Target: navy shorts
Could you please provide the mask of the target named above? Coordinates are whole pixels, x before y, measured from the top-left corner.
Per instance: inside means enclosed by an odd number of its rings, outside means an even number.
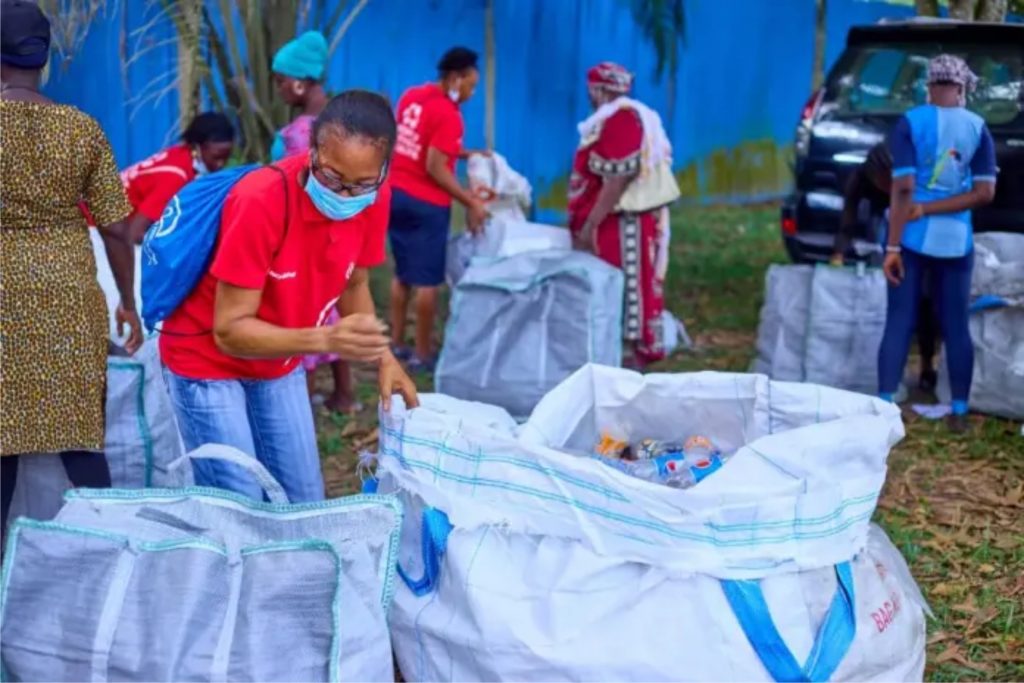
[[[445,265],[450,219],[450,207],[437,205],[417,199],[394,187],[392,191],[389,231],[390,242],[396,266],[396,277],[401,283],[409,286],[428,287],[439,286],[445,282]]]

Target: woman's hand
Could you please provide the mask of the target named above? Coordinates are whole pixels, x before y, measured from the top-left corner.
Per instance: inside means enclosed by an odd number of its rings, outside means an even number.
[[[488,215],[488,211],[485,202],[475,197],[473,201],[467,205],[467,228],[472,235],[478,235],[482,233],[484,228],[484,223]]]
[[[901,254],[897,252],[887,252],[884,259],[883,270],[887,280],[894,286],[900,285],[905,275]]]
[[[832,254],[829,260],[829,264],[834,267],[840,267],[844,265],[844,259],[842,253],[837,252]]]
[[[125,336],[125,327],[127,324],[128,330],[128,338],[124,345],[125,350],[132,356],[142,345],[144,338],[141,322],[137,312],[133,309],[127,310],[119,304],[115,312],[115,319],[119,336]]]
[[[386,326],[374,316],[366,313],[358,313],[343,317],[336,323],[324,329],[326,335],[325,352],[338,354],[343,360],[369,362],[379,361],[389,354],[389,339],[386,335]]]
[[[378,379],[380,395],[383,409],[386,411],[390,410],[392,397],[396,392],[403,397],[405,404],[408,408],[414,408],[419,405],[417,389],[413,381],[389,351],[380,363]]]
[[[924,205],[919,203],[914,203],[909,207],[907,221],[908,222],[916,221],[925,216],[925,212]]]
[[[578,250],[586,251],[598,255],[597,229],[591,222],[587,221],[580,231],[576,246]]]

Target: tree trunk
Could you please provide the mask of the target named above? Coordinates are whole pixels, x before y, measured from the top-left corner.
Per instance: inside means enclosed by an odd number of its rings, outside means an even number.
[[[939,7],[938,0],[915,0],[915,5],[916,11],[919,16],[932,17],[937,17],[939,14]]]
[[[487,0],[485,11],[485,24],[484,29],[485,51],[485,125],[484,132],[485,144],[487,148],[493,150],[495,146],[496,68],[496,47],[494,9],[494,0]]]
[[[962,21],[973,21],[975,17],[975,10],[979,0],[949,0],[949,15],[951,19]]]
[[[180,20],[177,32],[178,36],[179,104],[179,124],[182,131],[186,128],[193,117],[199,113],[200,101],[200,83],[204,67],[200,47],[202,21],[201,2],[179,2]]]
[[[976,13],[976,17],[977,21],[1003,23],[1006,19],[1008,4],[1007,0],[980,0]]]
[[[824,68],[827,27],[827,0],[816,0],[814,53],[812,71],[812,90],[815,91],[821,86],[824,79]]]

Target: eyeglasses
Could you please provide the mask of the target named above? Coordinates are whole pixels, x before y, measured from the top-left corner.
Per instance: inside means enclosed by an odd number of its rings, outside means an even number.
[[[362,183],[350,184],[343,181],[332,171],[322,166],[319,162],[317,153],[314,151],[311,155],[311,169],[321,177],[322,184],[332,192],[349,196],[359,196],[369,194],[379,189],[386,178],[389,163],[385,160],[378,178],[374,183]]]

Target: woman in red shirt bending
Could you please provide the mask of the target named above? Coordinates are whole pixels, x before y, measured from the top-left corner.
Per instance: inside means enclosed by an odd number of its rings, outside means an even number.
[[[164,323],[159,345],[182,437],[188,450],[210,443],[231,445],[259,459],[282,485],[292,502],[322,500],[324,493],[314,422],[301,361],[303,355],[333,353],[348,361],[376,363],[379,370],[379,386],[385,410],[394,392],[402,394],[408,406],[417,403],[415,387],[392,355],[384,325],[377,320],[369,285],[369,268],[383,264],[391,193],[385,182],[388,159],[395,140],[395,123],[390,105],[382,96],[364,91],[347,91],[331,100],[314,122],[311,149],[245,175],[230,191],[223,205],[219,241],[210,267],[194,291]],[[194,463],[197,484],[227,488],[259,499],[263,495],[257,482],[234,465],[212,461]],[[341,314],[338,323],[326,323],[335,308]]]

